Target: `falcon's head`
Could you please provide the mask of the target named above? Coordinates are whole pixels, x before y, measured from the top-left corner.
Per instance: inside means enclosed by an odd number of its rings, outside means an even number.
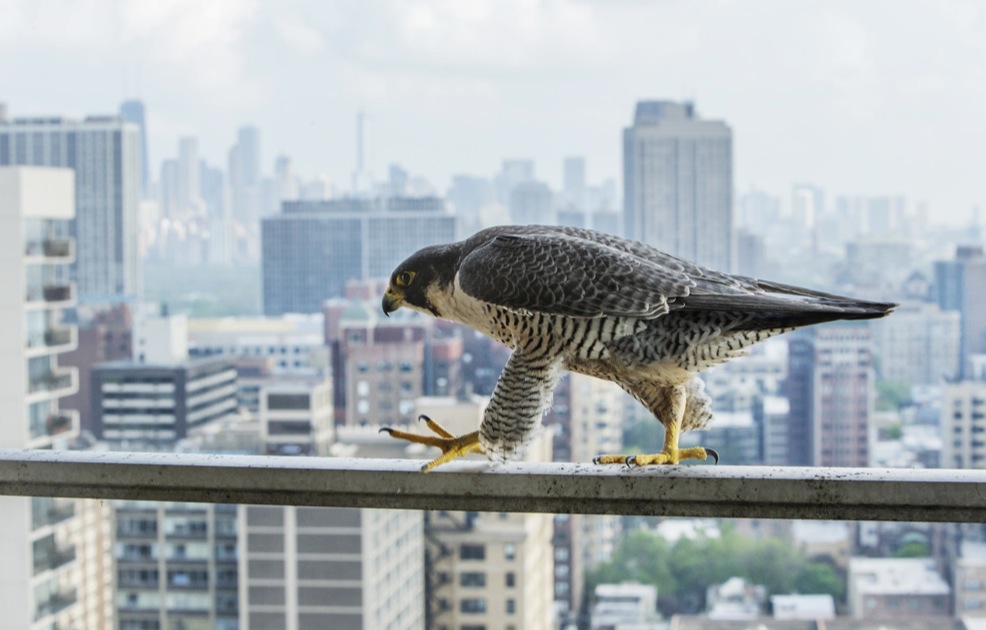
[[[390,278],[390,283],[382,301],[383,312],[388,315],[403,306],[442,318],[440,307],[446,297],[450,295],[460,253],[460,243],[449,245],[442,245],[423,248],[398,265]]]

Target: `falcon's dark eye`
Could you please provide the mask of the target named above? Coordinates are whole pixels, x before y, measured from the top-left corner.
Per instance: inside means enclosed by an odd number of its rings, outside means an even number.
[[[409,285],[412,281],[414,277],[414,272],[405,271],[398,274],[396,278],[396,284],[401,287],[405,287]]]

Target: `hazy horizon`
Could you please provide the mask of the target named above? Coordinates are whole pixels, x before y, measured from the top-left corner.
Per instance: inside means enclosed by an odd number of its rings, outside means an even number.
[[[0,6],[0,54],[17,61],[0,66],[0,96],[11,116],[113,114],[125,98],[141,98],[147,107],[151,174],[157,179],[161,160],[177,155],[178,136],[198,136],[202,157],[223,169],[238,126],[251,123],[261,129],[262,168],[269,173],[278,154],[290,155],[304,179],[323,171],[342,189],[348,188],[355,161],[355,118],[361,107],[366,113],[366,161],[375,178],[384,179],[388,163],[398,163],[444,192],[452,174],[493,175],[504,158],[534,158],[537,177],[559,188],[563,156],[585,156],[590,184],[610,177],[621,184],[621,130],[631,122],[635,102],[644,99],[694,100],[700,116],[727,121],[734,133],[734,183],[739,194],[754,186],[788,200],[793,182],[821,185],[827,194],[904,195],[910,206],[925,201],[935,219],[964,224],[986,199],[980,180],[986,128],[980,120],[986,110],[986,10],[973,2],[742,2],[705,0],[700,2],[484,1],[259,2],[255,0],[140,2],[98,0],[77,4],[40,0],[5,0]]]

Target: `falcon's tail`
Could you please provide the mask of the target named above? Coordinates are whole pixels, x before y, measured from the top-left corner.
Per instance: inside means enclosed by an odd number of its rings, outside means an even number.
[[[717,296],[713,299],[705,296],[689,296],[686,309],[724,310],[744,313],[753,316],[742,328],[754,330],[781,328],[794,328],[831,321],[873,319],[886,316],[896,308],[896,303],[867,301],[763,280],[755,280],[758,291],[742,295]]]

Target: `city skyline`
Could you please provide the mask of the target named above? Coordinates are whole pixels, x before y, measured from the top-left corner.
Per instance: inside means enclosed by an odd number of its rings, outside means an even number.
[[[290,154],[306,179],[323,171],[344,188],[356,167],[356,116],[365,110],[366,163],[377,179],[384,179],[388,163],[397,162],[444,190],[454,173],[491,175],[503,159],[528,156],[539,164],[538,176],[560,189],[564,156],[585,155],[588,180],[620,179],[619,130],[640,98],[693,99],[702,117],[727,120],[736,133],[736,191],[757,187],[778,192],[801,180],[849,194],[900,194],[929,206],[935,218],[966,224],[974,208],[986,202],[973,174],[977,150],[986,137],[977,115],[986,105],[978,38],[986,13],[971,3],[895,3],[895,21],[885,24],[881,8],[828,2],[807,5],[708,3],[702,8],[628,3],[565,2],[543,5],[444,7],[441,3],[371,6],[344,3],[325,10],[314,2],[272,6],[233,0],[204,9],[180,3],[151,8],[133,2],[76,9],[45,3],[9,3],[0,30],[0,52],[33,61],[0,69],[10,116],[115,113],[122,100],[139,96],[146,104],[151,170],[174,153],[179,136],[197,135],[205,160],[221,165],[242,124],[262,129],[262,167],[268,172],[277,154]]]

